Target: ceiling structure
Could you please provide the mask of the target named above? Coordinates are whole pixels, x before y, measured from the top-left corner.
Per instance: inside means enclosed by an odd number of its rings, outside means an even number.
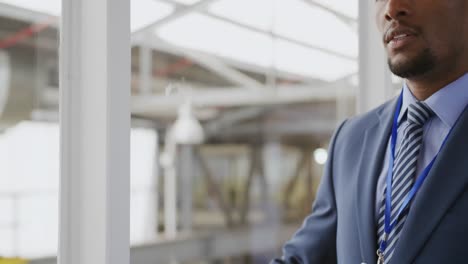
[[[191,52],[215,57],[228,63],[260,71],[274,70],[297,78],[316,79],[331,82],[357,72],[358,39],[357,30],[357,1],[320,0],[180,0],[131,0],[131,28],[134,38],[133,43],[142,45],[169,46],[165,49],[178,50],[182,54]],[[0,0],[0,9],[19,9],[9,14],[16,17],[20,11],[29,12],[26,16],[31,20],[37,20],[40,15],[51,16],[60,16],[61,0],[30,1],[26,0]],[[160,44],[153,40],[159,40],[165,44]]]
[[[192,98],[200,120],[215,121],[228,112],[244,111],[238,108],[254,108],[260,106],[286,106],[290,108],[297,104],[327,102],[334,104],[338,97],[352,98],[356,92],[358,65],[358,38],[357,27],[358,7],[357,0],[139,0],[131,0],[132,60],[132,113],[136,116],[155,119],[174,119],[177,107],[188,97]],[[61,7],[61,0],[0,0],[0,16],[42,25],[46,22],[49,27],[57,28]],[[167,95],[167,87],[172,85],[183,87],[174,94]]]

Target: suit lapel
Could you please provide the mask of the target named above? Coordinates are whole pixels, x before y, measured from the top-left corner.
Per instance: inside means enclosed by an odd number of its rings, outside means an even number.
[[[368,263],[376,263],[377,240],[376,235],[375,210],[375,198],[377,181],[381,171],[383,162],[385,155],[391,130],[392,120],[393,114],[396,107],[396,99],[391,103],[386,105],[381,111],[377,113],[376,122],[367,129],[364,136],[363,151],[362,149],[359,173],[358,177],[356,195],[356,213],[358,228],[360,239],[361,253],[364,261]]]
[[[420,251],[441,219],[456,199],[465,189],[468,184],[468,174],[467,153],[468,139],[467,135],[468,127],[468,111],[465,111],[460,118],[460,120],[454,129],[451,136],[448,140],[446,145],[439,155],[431,171],[412,204],[405,224],[398,242],[392,259],[392,263],[411,263]]]

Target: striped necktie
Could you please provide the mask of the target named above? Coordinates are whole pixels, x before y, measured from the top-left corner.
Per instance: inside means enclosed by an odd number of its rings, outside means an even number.
[[[419,101],[410,105],[407,114],[407,119],[408,125],[405,130],[401,144],[395,158],[393,169],[391,215],[391,222],[395,221],[395,218],[405,198],[411,189],[415,179],[418,159],[423,139],[423,129],[424,125],[435,113],[423,102]],[[397,221],[396,225],[389,235],[387,241],[387,246],[384,253],[385,264],[389,263],[392,256],[399,237],[408,213],[408,209],[406,209]],[[378,220],[378,233],[379,243],[384,237],[385,201],[386,187],[385,188],[381,206],[379,211]]]

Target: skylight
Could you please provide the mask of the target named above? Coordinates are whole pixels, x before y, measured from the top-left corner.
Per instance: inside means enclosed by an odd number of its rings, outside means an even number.
[[[322,79],[328,81],[332,81],[340,78],[357,70],[356,61],[344,59],[316,50],[310,49],[285,41],[276,41],[276,51],[273,52],[274,46],[272,40],[269,35],[256,32],[201,14],[193,13],[176,20],[160,28],[157,32],[163,39],[179,47],[200,51],[235,60],[240,62],[267,68],[274,66],[281,71]],[[275,52],[277,59],[272,59]],[[272,61],[276,61],[274,65]]]
[[[142,28],[160,20],[161,19],[169,15],[173,12],[174,8],[172,5],[160,1],[150,0],[131,0],[131,28],[132,32]]]
[[[358,0],[310,0],[308,1],[315,2],[316,2],[328,7],[341,13],[352,18],[357,19],[358,17],[358,12],[359,8],[358,4]]]
[[[231,0],[219,0],[210,5],[208,9],[211,13],[236,21],[246,25],[254,27],[263,31],[269,31],[271,28],[273,20],[273,13],[274,1],[268,0],[251,0],[247,1]]]
[[[358,37],[356,32],[350,26],[346,24],[331,13],[321,8],[308,4],[301,0],[288,0],[276,1],[266,0],[252,0],[248,1],[230,0],[221,0],[213,3],[208,10],[212,13],[267,32],[272,31],[277,35],[286,37],[321,48],[330,50],[337,53],[353,57],[357,57],[358,51]]]

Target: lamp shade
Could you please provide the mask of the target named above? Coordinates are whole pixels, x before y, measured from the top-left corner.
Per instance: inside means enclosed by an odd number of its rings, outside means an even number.
[[[178,118],[174,124],[172,130],[172,135],[173,139],[176,144],[181,144],[190,145],[201,144],[204,140],[204,132],[202,127],[198,120],[194,117],[191,104],[190,102],[185,102],[187,103],[182,104],[179,109]]]

